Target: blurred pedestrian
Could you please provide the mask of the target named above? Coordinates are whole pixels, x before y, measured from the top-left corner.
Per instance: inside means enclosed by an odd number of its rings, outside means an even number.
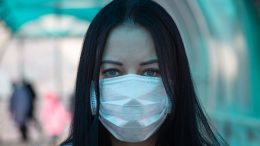
[[[28,141],[28,123],[29,121],[33,121],[39,130],[41,130],[39,122],[36,119],[34,115],[34,106],[36,98],[36,93],[33,86],[30,82],[23,79],[24,80],[12,84],[13,91],[10,100],[10,110],[11,116],[14,120],[17,126],[18,127],[23,141]]]
[[[68,124],[70,121],[70,116],[69,112],[67,112],[65,107],[59,100],[57,96],[53,93],[49,93],[45,96],[44,97],[44,101],[42,113],[42,119],[44,130],[46,133],[51,139],[51,141],[52,145],[56,145],[57,141],[59,137],[63,132],[65,128],[66,124]]]
[[[23,83],[25,87],[27,92],[28,92],[30,98],[28,99],[30,99],[28,112],[28,117],[27,117],[30,122],[34,122],[33,123],[36,129],[40,132],[42,131],[42,130],[41,126],[39,122],[35,116],[35,104],[37,99],[37,95],[33,85],[32,83],[26,80],[23,80]]]
[[[19,83],[13,83],[12,85],[13,91],[10,100],[10,109],[11,117],[14,119],[15,123],[18,127],[23,141],[27,141],[28,139],[27,128],[26,121],[28,117],[30,108],[30,94],[26,89],[26,88],[22,82],[17,82]]]

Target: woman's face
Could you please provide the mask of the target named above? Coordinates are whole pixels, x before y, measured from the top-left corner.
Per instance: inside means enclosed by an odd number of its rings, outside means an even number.
[[[103,57],[102,62],[100,73],[100,78],[107,78],[114,77],[127,74],[136,74],[146,76],[158,77],[160,75],[157,58],[155,51],[155,47],[151,36],[149,32],[144,28],[140,26],[132,24],[125,24],[119,26],[112,30],[108,38]]]

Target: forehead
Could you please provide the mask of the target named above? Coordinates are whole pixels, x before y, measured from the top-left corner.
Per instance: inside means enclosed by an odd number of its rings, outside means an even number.
[[[156,59],[157,57],[156,56],[154,43],[149,31],[148,31],[144,28],[138,25],[132,24],[123,24],[113,29],[110,34],[107,40],[107,43],[104,51],[103,60],[115,60],[127,63],[135,63],[151,59]]]

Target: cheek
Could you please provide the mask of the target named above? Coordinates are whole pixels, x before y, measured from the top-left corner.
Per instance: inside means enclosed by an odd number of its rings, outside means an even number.
[[[105,78],[104,77],[101,73],[99,76],[99,79]]]
[[[102,78],[104,78],[104,75],[103,77],[102,72],[104,68],[102,67],[101,67],[99,72],[99,76],[100,80]]]

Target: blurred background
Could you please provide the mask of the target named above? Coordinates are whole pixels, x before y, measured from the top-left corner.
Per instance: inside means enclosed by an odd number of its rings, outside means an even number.
[[[84,35],[91,21],[96,14],[109,0],[0,0],[0,146],[47,146],[56,145],[66,137],[71,119],[73,106],[73,94],[78,63]],[[260,146],[260,140],[260,12],[260,0],[155,0],[167,9],[177,24],[183,38],[198,96],[210,120],[231,146]]]

